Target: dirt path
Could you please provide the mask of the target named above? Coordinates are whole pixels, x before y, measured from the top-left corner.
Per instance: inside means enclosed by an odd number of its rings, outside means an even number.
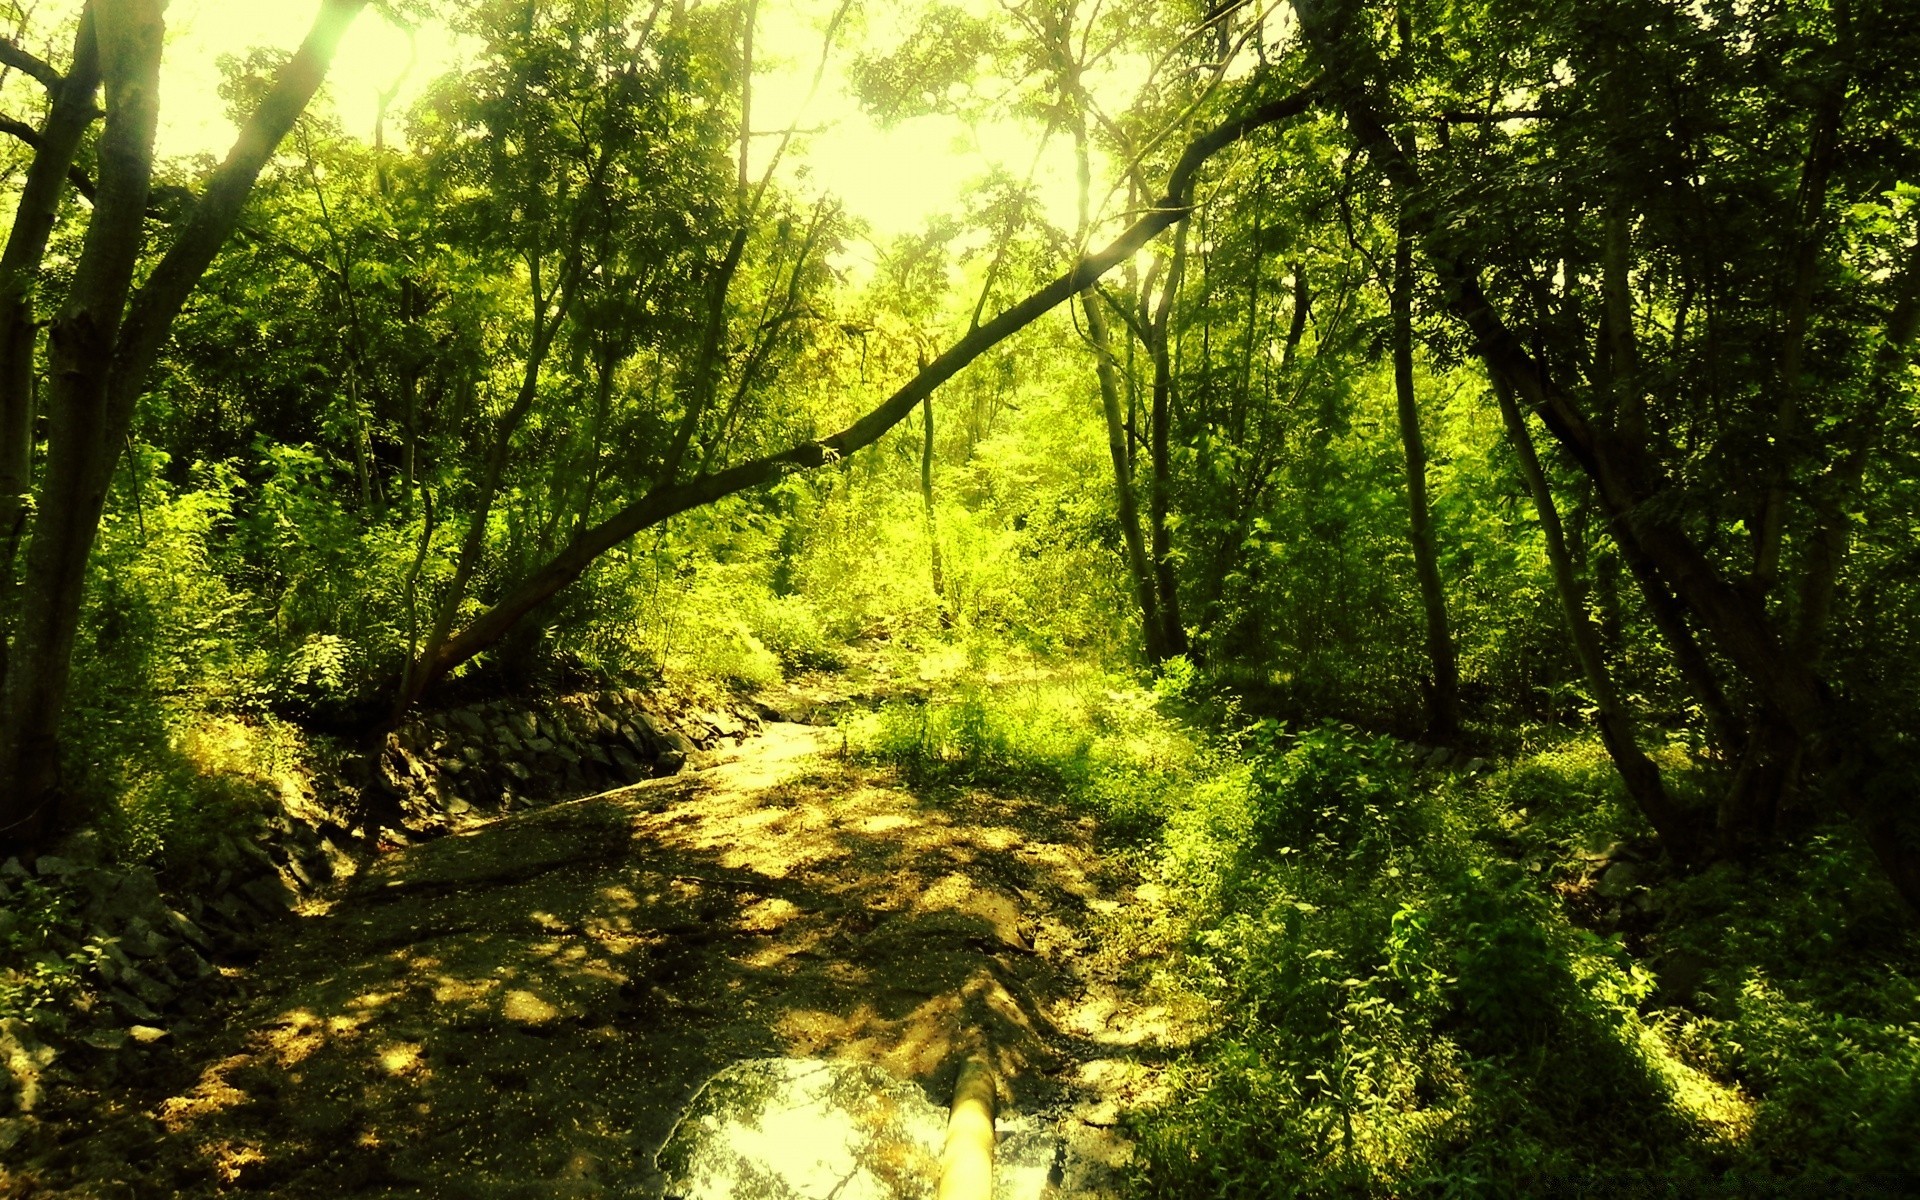
[[[653,1158],[686,1102],[716,1070],[746,1057],[785,1056],[862,1060],[920,1084],[943,1103],[960,1061],[984,1036],[1019,1109],[1052,1120],[1069,1153],[1056,1195],[1103,1195],[1126,1148],[1113,1129],[1119,1111],[1141,1099],[1169,1050],[1176,1025],[1123,984],[1120,970],[1095,948],[1103,913],[1141,904],[1135,881],[1094,851],[1092,823],[1040,802],[983,793],[919,796],[883,772],[843,762],[832,730],[774,723],[728,764],[530,813],[380,857],[361,875],[274,933],[218,1025],[159,1056],[143,1090],[98,1096],[98,1118],[29,1194],[138,1198],[183,1195],[522,1197],[656,1196],[663,1186]]]

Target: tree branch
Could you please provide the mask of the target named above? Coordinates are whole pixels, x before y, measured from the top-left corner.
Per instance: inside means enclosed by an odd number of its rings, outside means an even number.
[[[1317,98],[1317,81],[1214,127],[1190,143],[1171,172],[1164,197],[1103,250],[1084,257],[1062,275],[967,334],[875,408],[834,434],[677,484],[669,478],[605,520],[580,532],[566,548],[437,649],[431,661],[416,665],[411,686],[419,694],[456,667],[483,652],[539,606],[585,574],[598,557],[635,534],[679,514],[799,472],[834,462],[873,443],[900,422],[937,388],[996,345],[1087,288],[1191,211],[1194,176],[1210,157],[1258,129],[1298,116]]]
[[[37,80],[50,91],[57,91],[64,82],[66,78],[50,64],[24,49],[11,39],[0,38],[0,65],[17,69]]]

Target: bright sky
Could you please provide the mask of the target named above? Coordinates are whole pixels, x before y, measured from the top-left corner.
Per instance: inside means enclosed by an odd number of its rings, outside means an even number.
[[[882,130],[865,116],[851,96],[843,73],[854,48],[845,29],[817,93],[797,123],[810,131],[797,139],[781,171],[790,183],[805,172],[805,190],[837,193],[853,213],[870,221],[879,239],[923,228],[930,215],[959,208],[966,186],[996,166],[1021,179],[1033,166],[1039,131],[1005,120],[975,129],[952,117],[922,117]],[[163,155],[224,154],[234,133],[216,93],[219,57],[261,46],[293,49],[304,35],[318,6],[314,0],[172,0],[167,17],[171,33],[164,70],[159,150]],[[754,126],[759,131],[783,130],[804,101],[819,57],[822,31],[834,5],[832,0],[763,0],[758,27]],[[379,94],[407,69],[409,37],[370,9],[354,22],[329,77],[328,91],[347,130],[371,138]],[[1065,229],[1074,224],[1075,196],[1070,145],[1057,137],[1040,163],[1035,182],[1054,222]],[[403,110],[434,77],[458,65],[458,52],[443,28],[429,26],[413,39],[419,58],[399,96],[395,111]],[[878,19],[869,24],[869,36],[885,38],[893,27]],[[755,151],[770,154],[777,137],[756,138]]]

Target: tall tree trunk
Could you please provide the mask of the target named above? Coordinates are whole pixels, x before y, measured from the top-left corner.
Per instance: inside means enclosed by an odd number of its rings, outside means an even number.
[[[932,475],[935,444],[935,432],[931,393],[922,398],[921,406],[923,434],[920,467],[920,488],[923,507],[924,524],[929,545],[931,586],[937,602],[943,627],[952,625],[952,615],[948,607],[936,516]]]
[[[66,700],[88,566],[110,480],[131,426],[135,405],[172,324],[215,255],[231,234],[260,171],[319,86],[342,33],[367,0],[326,0],[303,46],[285,66],[241,129],[232,151],[210,179],[165,253],[129,301],[132,279],[144,242],[158,99],[164,0],[95,0],[88,11],[106,95],[106,124],[98,146],[99,186],[66,307],[49,332],[48,373],[51,382],[46,473],[39,494],[0,709],[0,840],[31,843],[49,831],[57,789],[59,728]]]
[[[1156,666],[1171,656],[1166,646],[1153,573],[1140,523],[1124,417],[1120,403],[1118,376],[1112,353],[1110,328],[1094,292],[1090,290],[1080,296],[1093,349],[1115,490],[1116,514],[1121,530],[1127,566],[1141,616],[1144,647],[1148,661]]]
[[[98,114],[93,110],[101,72],[91,4],[81,14],[69,73],[52,87],[52,104],[16,207],[14,221],[0,263],[0,681],[6,677],[6,641],[13,627],[15,567],[29,512],[37,399],[35,360],[38,339],[35,284],[84,133]]]
[[[1186,654],[1189,648],[1181,620],[1177,578],[1174,567],[1168,518],[1171,498],[1171,465],[1170,432],[1173,387],[1170,319],[1184,273],[1189,222],[1183,220],[1176,226],[1172,258],[1149,330],[1153,340],[1150,349],[1154,369],[1149,450],[1150,464],[1149,519],[1153,567],[1162,631],[1162,644],[1168,657]]]
[[[1633,720],[1614,685],[1597,630],[1586,609],[1584,593],[1576,577],[1555,502],[1523,416],[1506,381],[1495,376],[1493,388],[1525,482],[1537,511],[1556,588],[1576,656],[1596,706],[1595,721],[1605,746],[1632,799],[1657,832],[1664,847],[1677,861],[1690,861],[1697,849],[1684,815],[1667,792],[1656,765],[1640,749]]]
[[[14,654],[0,710],[0,771],[15,793],[0,811],[0,833],[30,841],[48,825],[58,766],[58,713],[64,701],[89,555],[119,446],[109,422],[109,373],[141,244],[150,186],[164,27],[162,0],[98,0],[90,12],[105,93],[106,117],[98,148],[99,176],[94,208],[66,305],[49,332],[50,403],[47,471],[27,560],[22,609],[14,635]]]
[[[1447,618],[1444,592],[1438,566],[1427,491],[1427,456],[1421,429],[1414,384],[1411,315],[1413,273],[1411,240],[1403,228],[1397,238],[1391,301],[1392,340],[1398,419],[1405,457],[1410,520],[1410,536],[1425,619],[1427,649],[1431,674],[1428,692],[1428,733],[1437,739],[1451,738],[1458,733],[1458,666]]]

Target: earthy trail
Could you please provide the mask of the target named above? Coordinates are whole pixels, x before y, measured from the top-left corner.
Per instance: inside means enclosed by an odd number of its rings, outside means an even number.
[[[220,1026],[158,1057],[144,1090],[100,1096],[100,1119],[41,1182],[43,1194],[109,1196],[599,1197],[659,1195],[663,1182],[653,1158],[687,1101],[714,1072],[745,1057],[792,1056],[869,1062],[921,1085],[943,1105],[963,1057],[984,1037],[1013,1094],[1011,1109],[1053,1122],[1065,1150],[1053,1195],[1105,1195],[1127,1150],[1112,1126],[1151,1086],[1176,1025],[1127,989],[1111,956],[1094,953],[1100,915],[1153,895],[1094,851],[1092,823],[1039,801],[982,793],[914,794],[886,773],[843,761],[837,732],[775,723],[726,764],[530,813],[379,857],[363,873],[274,932]]]

